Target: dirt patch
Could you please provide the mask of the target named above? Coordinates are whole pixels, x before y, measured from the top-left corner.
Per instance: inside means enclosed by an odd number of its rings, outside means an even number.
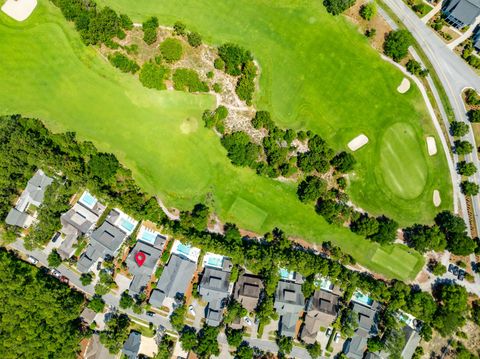
[[[392,29],[382,16],[377,13],[372,20],[368,21],[363,19],[359,14],[361,6],[369,2],[370,1],[358,1],[357,3],[346,11],[345,14],[354,24],[358,25],[359,31],[364,34],[368,30],[375,29],[375,36],[370,38],[370,42],[373,47],[380,52],[383,52],[383,44],[386,36]]]

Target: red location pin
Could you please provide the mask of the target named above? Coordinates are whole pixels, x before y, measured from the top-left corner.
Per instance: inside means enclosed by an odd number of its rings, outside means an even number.
[[[142,266],[144,263],[146,259],[146,255],[142,252],[137,252],[135,256],[136,264],[137,262],[138,266]]]

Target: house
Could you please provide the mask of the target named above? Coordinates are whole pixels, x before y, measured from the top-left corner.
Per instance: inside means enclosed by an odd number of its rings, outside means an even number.
[[[74,254],[76,241],[80,236],[90,234],[106,207],[101,203],[86,190],[72,208],[61,216],[62,229],[60,231],[65,239],[62,242],[58,250],[59,255],[64,259],[70,258]]]
[[[208,302],[206,309],[206,314],[205,316],[207,325],[214,326],[218,326],[223,318],[223,311],[226,299],[229,297],[230,293],[229,289],[230,285],[229,281],[231,273],[223,270],[211,267],[206,267],[199,285],[199,292],[202,297],[202,299]]]
[[[153,306],[159,308],[164,305],[170,307],[171,307],[175,299],[183,298],[196,270],[196,263],[177,254],[172,254],[167,265],[165,267],[157,283],[156,289],[153,290],[149,300],[149,303]]]
[[[95,262],[100,258],[111,257],[115,257],[123,242],[134,230],[138,222],[132,219],[119,210],[114,208],[108,215],[104,223],[91,234],[90,238],[90,242],[86,250],[81,256],[77,264],[77,268],[80,272],[87,273]]]
[[[53,179],[47,176],[42,170],[38,170],[28,182],[26,187],[17,201],[15,207],[10,210],[6,218],[6,223],[9,225],[27,228],[33,223],[33,217],[28,213],[30,205],[31,206],[39,207],[43,202],[46,190],[52,183]]]
[[[276,289],[274,306],[277,312],[280,316],[279,331],[282,336],[295,337],[296,325],[299,318],[300,312],[304,310],[305,304],[305,299],[299,283],[289,281],[281,280],[278,284]]]
[[[81,320],[87,325],[88,325],[92,324],[97,314],[96,312],[95,312],[91,309],[87,307],[85,307],[81,313],[80,316]]]
[[[136,359],[138,355],[140,349],[141,339],[141,335],[140,333],[135,331],[131,331],[129,336],[127,340],[125,342],[122,351],[124,356],[129,359]]]
[[[402,351],[401,356],[403,359],[410,359],[412,358],[415,351],[420,342],[421,338],[418,332],[410,326],[406,325],[403,329],[405,336],[405,345]]]
[[[357,316],[358,327],[355,331],[355,334],[347,344],[345,352],[348,358],[355,359],[359,359],[363,358],[365,350],[367,349],[367,342],[369,338],[377,333],[376,322],[376,315],[379,305],[377,302],[372,302],[371,306],[357,302],[353,302],[352,312]]]
[[[147,285],[156,268],[159,259],[162,253],[162,249],[149,244],[142,241],[138,241],[127,257],[126,262],[129,271],[134,277],[130,284],[129,292],[135,295],[141,293]]]
[[[327,327],[336,319],[339,308],[339,295],[326,290],[321,289],[315,291],[312,297],[308,300],[306,308],[307,312],[301,334],[301,338],[305,343],[310,344],[315,343],[317,334],[319,331],[321,326]]]
[[[443,8],[442,11],[445,16],[445,20],[453,26],[459,29],[469,26],[475,23],[477,17],[480,16],[480,0],[449,0]]]
[[[261,293],[263,289],[263,283],[260,277],[252,275],[246,274],[242,274],[239,278],[235,285],[233,295],[235,300],[239,302],[248,312],[253,312],[257,306]]]

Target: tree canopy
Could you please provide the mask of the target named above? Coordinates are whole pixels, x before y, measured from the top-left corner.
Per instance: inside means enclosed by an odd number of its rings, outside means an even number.
[[[384,44],[384,53],[395,61],[398,62],[407,56],[409,47],[412,43],[412,37],[410,33],[406,30],[394,30],[387,34]]]
[[[79,322],[79,317],[84,299],[81,294],[72,290],[66,285],[60,282],[55,278],[43,273],[36,268],[18,259],[4,250],[0,250],[0,270],[2,277],[0,284],[0,319],[0,329],[2,340],[0,340],[0,357],[7,359],[12,358],[75,358],[80,349],[79,343],[82,338]]]

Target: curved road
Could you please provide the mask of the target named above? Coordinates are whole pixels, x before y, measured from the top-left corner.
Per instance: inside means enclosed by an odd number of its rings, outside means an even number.
[[[469,133],[463,138],[475,145],[475,141],[472,129],[466,115],[466,111],[461,94],[465,88],[473,88],[480,92],[480,77],[457,55],[425,24],[421,20],[403,1],[393,0],[384,0],[387,6],[391,8],[409,30],[420,45],[432,64],[441,81],[453,109],[456,120],[464,122],[468,124],[470,129]],[[474,217],[477,226],[480,230],[480,210],[479,197],[478,195],[473,198]],[[480,164],[476,150],[470,155],[466,156],[467,160],[473,162],[480,171]],[[470,179],[480,185],[480,175],[478,172]],[[467,213],[462,213],[465,219]]]

